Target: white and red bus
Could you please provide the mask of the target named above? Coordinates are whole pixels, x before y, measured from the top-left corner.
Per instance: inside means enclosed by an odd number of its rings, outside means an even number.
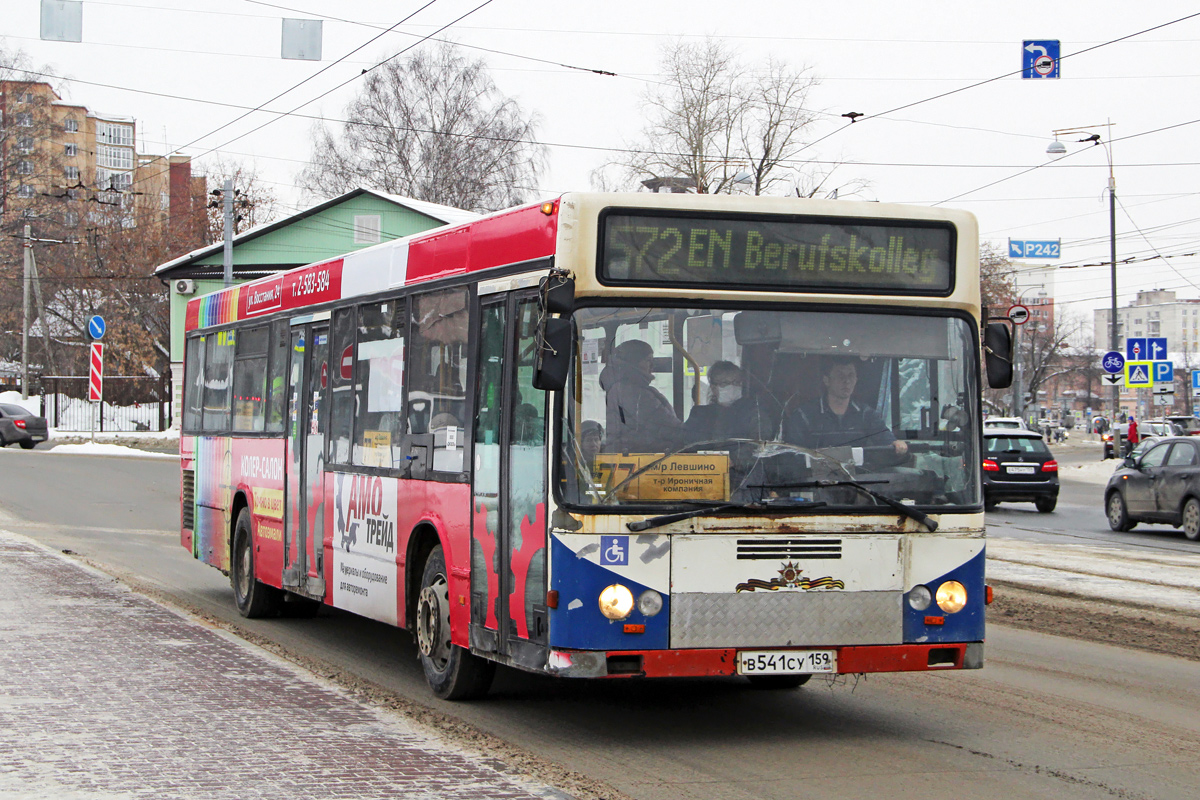
[[[983,665],[985,586],[980,407],[981,323],[976,222],[967,213],[872,203],[694,195],[580,193],[405,238],[193,299],[187,307],[182,462],[182,543],[197,558],[229,573],[238,609],[247,616],[312,614],[325,604],[411,630],[433,692],[448,700],[486,693],[496,663],[566,677],[747,676],[755,686],[796,687],[814,674],[967,669]],[[1003,384],[1008,330],[993,322],[986,329],[989,380]]]

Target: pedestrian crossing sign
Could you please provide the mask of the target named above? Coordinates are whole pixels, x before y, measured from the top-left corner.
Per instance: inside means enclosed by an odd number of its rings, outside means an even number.
[[[1153,366],[1152,362],[1140,361],[1131,361],[1126,363],[1126,376],[1125,385],[1130,388],[1148,388],[1152,386],[1153,382]]]

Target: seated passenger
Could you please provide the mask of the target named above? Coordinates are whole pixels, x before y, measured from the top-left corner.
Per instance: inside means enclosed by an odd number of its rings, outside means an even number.
[[[896,438],[879,413],[852,399],[857,382],[857,359],[844,357],[826,357],[822,364],[822,380],[824,392],[815,403],[802,404],[785,417],[783,433],[785,441],[814,449],[851,446],[858,447],[891,445],[897,456],[905,456],[908,450],[907,443]]]
[[[656,389],[651,386],[653,357],[653,347],[642,340],[629,340],[613,348],[609,362],[599,376],[599,383],[606,393],[606,409],[607,451],[627,453],[660,453],[672,450],[684,444],[683,424],[677,416],[670,402]]]
[[[709,404],[694,407],[684,426],[690,441],[713,441],[732,438],[763,440],[774,440],[776,425],[764,402],[753,396],[743,396],[743,371],[734,363],[724,360],[715,362],[708,370]]]

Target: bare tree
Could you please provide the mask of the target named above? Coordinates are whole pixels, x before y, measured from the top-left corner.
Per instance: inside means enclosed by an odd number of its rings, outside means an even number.
[[[235,235],[278,218],[281,212],[279,199],[275,191],[262,179],[254,165],[236,160],[220,158],[206,164],[205,173],[208,187],[213,190],[206,204],[206,235],[209,242],[222,241],[224,233],[224,209],[223,198],[218,194],[227,179],[232,179],[234,190],[234,220],[233,231]]]
[[[1007,308],[1001,308],[1010,303],[1013,297],[1013,286],[1012,277],[1016,272],[1011,260],[1004,251],[986,242],[980,247],[980,288],[982,305],[988,308],[991,316],[1003,316]]]
[[[344,110],[348,122],[336,134],[320,123],[315,129],[312,162],[298,175],[299,184],[314,196],[333,196],[361,186],[474,211],[496,210],[523,202],[534,189],[545,160],[545,148],[535,141],[536,117],[526,114],[515,100],[500,93],[482,60],[470,61],[452,44],[441,44],[402,61],[390,61],[369,73],[358,96]]]
[[[815,117],[805,106],[807,95],[817,83],[805,69],[795,69],[773,58],[752,67],[741,61],[736,52],[720,41],[710,39],[700,42],[677,42],[665,48],[662,61],[665,80],[649,88],[643,98],[648,120],[634,154],[607,166],[622,174],[621,182],[628,187],[653,179],[682,179],[698,193],[738,193],[765,194],[781,190],[791,194],[796,182],[791,164],[803,146],[802,137]],[[612,175],[596,179],[611,184]]]

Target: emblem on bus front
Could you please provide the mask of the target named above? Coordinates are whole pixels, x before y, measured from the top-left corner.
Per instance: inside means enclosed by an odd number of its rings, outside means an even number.
[[[738,584],[735,591],[739,593],[747,591],[751,592],[761,589],[772,591],[776,591],[780,589],[799,589],[803,590],[822,589],[845,589],[844,582],[829,576],[814,579],[803,576],[801,568],[792,562],[784,562],[779,571],[779,577],[766,581],[756,578],[752,578],[745,582]]]

